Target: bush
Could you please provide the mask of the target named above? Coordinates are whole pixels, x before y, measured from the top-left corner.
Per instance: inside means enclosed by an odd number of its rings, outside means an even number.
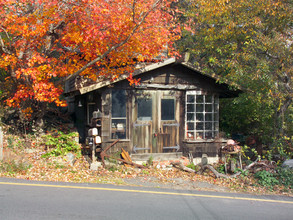
[[[261,170],[261,171],[256,172],[254,176],[258,179],[258,183],[262,186],[269,187],[267,188],[272,188],[274,186],[279,184],[279,182],[277,178],[272,173],[265,170]]]
[[[225,174],[225,164],[218,164],[218,167],[217,165],[216,170],[220,173]]]
[[[48,135],[44,136],[45,147],[49,149],[49,152],[46,153],[42,155],[42,157],[57,156],[65,156],[67,153],[72,152],[77,154],[77,156],[81,156],[81,148],[79,144],[75,141],[76,133],[74,132],[67,134],[64,133],[60,131],[56,133],[58,134],[52,135]]]
[[[293,169],[288,168],[284,168],[281,167],[277,168],[277,172],[276,174],[279,181],[279,185],[280,184],[286,187],[286,188],[290,188],[293,189]]]
[[[293,157],[293,153],[292,149],[293,143],[293,135],[292,137],[288,137],[284,136],[284,137],[274,139],[272,143],[269,147],[269,150],[266,151],[265,156],[267,158],[270,160],[273,160],[277,162],[277,164],[279,164],[285,160],[288,159],[292,159]]]

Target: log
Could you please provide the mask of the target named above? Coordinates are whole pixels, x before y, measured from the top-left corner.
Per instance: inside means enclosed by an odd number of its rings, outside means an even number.
[[[194,170],[183,165],[182,162],[171,162],[171,166],[172,165],[175,167],[187,172],[195,173],[195,170]]]
[[[264,162],[259,162],[259,159],[256,160],[256,161],[250,164],[243,169],[243,171],[240,171],[232,175],[228,175],[220,173],[212,166],[210,165],[205,165],[201,167],[200,171],[196,172],[192,169],[189,168],[185,166],[180,162],[171,162],[172,165],[177,168],[184,171],[193,173],[197,173],[201,174],[207,169],[208,169],[213,172],[213,173],[216,177],[217,178],[234,178],[240,175],[241,173],[251,169],[255,166],[259,166],[271,167]]]

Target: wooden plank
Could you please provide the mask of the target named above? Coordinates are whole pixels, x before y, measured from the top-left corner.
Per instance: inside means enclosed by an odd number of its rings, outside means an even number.
[[[124,160],[130,163],[132,163],[132,161],[127,151],[125,151],[122,147],[121,150],[121,155]],[[126,163],[123,165],[127,166],[131,166],[129,164]]]

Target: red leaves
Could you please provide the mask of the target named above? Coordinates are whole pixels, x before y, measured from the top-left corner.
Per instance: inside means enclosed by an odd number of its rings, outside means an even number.
[[[140,83],[140,79],[134,79],[132,73],[130,73],[129,77],[126,79],[128,80],[130,85],[139,85]]]
[[[161,53],[167,44],[170,55],[175,54],[171,47],[172,41],[177,40],[180,32],[168,10],[171,0],[164,0],[160,1],[154,0],[147,1],[143,0],[113,0],[109,1],[99,0],[75,0],[69,1],[53,0],[40,0],[36,1],[26,0],[19,1],[13,0],[0,0],[0,51],[3,53],[0,58],[0,67],[6,70],[15,80],[17,89],[11,98],[7,101],[7,105],[20,107],[21,103],[27,99],[31,99],[42,102],[54,102],[58,105],[65,105],[58,99],[63,90],[55,85],[55,78],[63,78],[77,71],[100,56],[106,57],[94,63],[94,68],[87,68],[82,74],[92,79],[96,79],[100,75],[116,79],[119,75],[132,72],[137,56],[139,61],[149,60]],[[139,84],[130,74],[129,79],[130,84]]]

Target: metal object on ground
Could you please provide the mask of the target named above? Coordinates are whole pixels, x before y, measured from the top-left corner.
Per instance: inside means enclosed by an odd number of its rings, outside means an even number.
[[[142,165],[141,165],[131,162],[133,161],[128,161],[123,159],[117,158],[111,156],[106,153],[109,149],[117,143],[119,142],[119,138],[118,140],[114,141],[112,144],[107,147],[101,152],[100,151],[100,155],[102,162],[104,168],[105,166],[105,157],[111,158],[122,162],[136,167],[141,168],[146,168]]]

